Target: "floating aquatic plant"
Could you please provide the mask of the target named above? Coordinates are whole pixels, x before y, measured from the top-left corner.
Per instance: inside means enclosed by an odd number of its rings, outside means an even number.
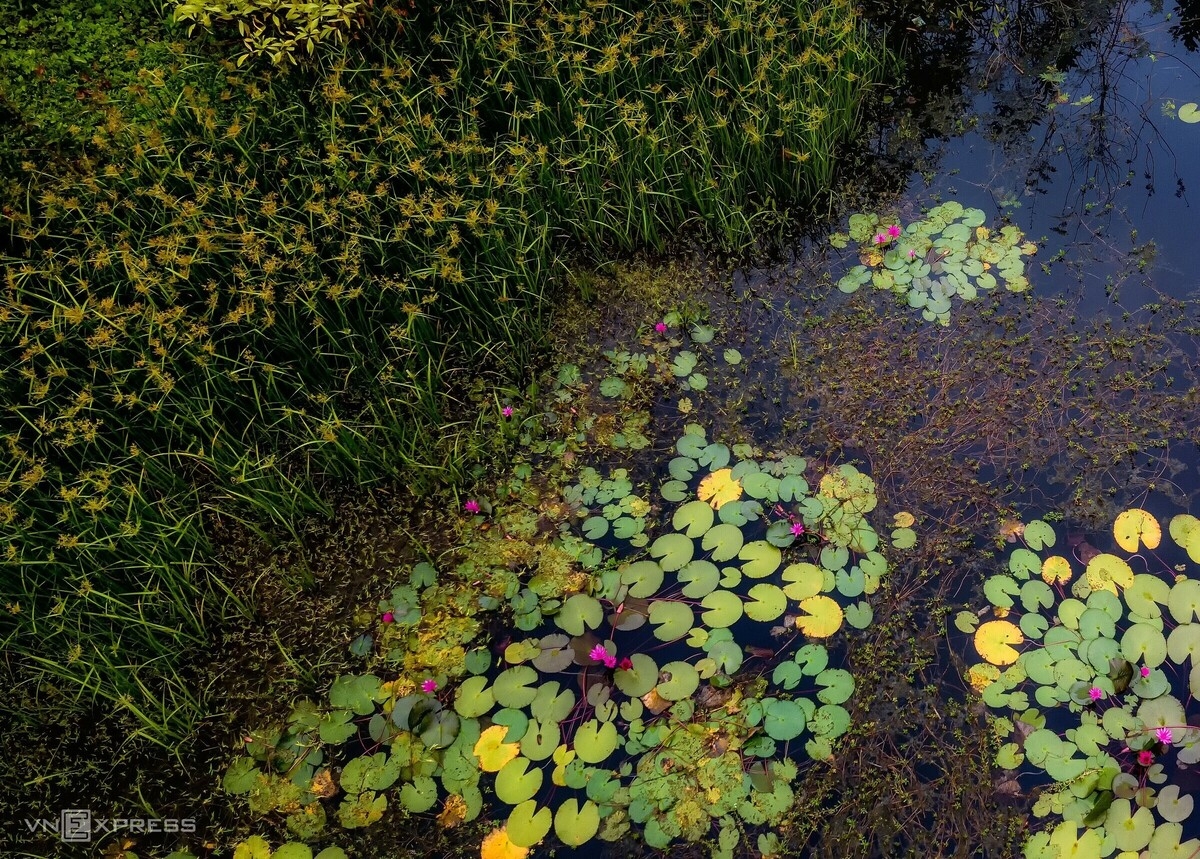
[[[809,464],[798,456],[763,462],[738,458],[725,445],[708,441],[699,425],[688,425],[660,494],[676,505],[667,531],[648,544],[646,557],[599,568],[586,588],[559,600],[540,601],[538,611],[553,624],[507,644],[498,658],[484,647],[465,652],[461,661],[469,676],[457,683],[442,673],[416,685],[365,674],[338,677],[325,707],[302,701],[285,728],[257,737],[224,777],[227,792],[247,795],[256,811],[282,811],[295,832],[333,786],[323,748],[355,739],[367,748],[341,770],[338,819],[345,828],[367,826],[381,818],[391,799],[413,813],[432,811],[440,797],[454,822],[478,816],[483,806],[482,780],[486,774],[499,801],[513,808],[483,845],[484,857],[522,855],[551,832],[572,847],[596,838],[615,840],[637,825],[651,846],[664,847],[675,839],[699,840],[718,829],[716,855],[729,855],[743,825],[776,824],[793,803],[797,765],[787,757],[791,741],[801,741],[808,758],[827,759],[851,718],[844,705],[855,689],[850,673],[831,664],[825,641],[845,624],[867,627],[873,614],[863,595],[876,591],[887,568],[878,536],[865,517],[877,506],[872,480],[846,464],[823,476],[814,491],[805,478]],[[385,605],[393,618],[387,629],[418,628],[424,606],[421,592],[437,588],[432,566],[421,564]],[[629,498],[628,478],[617,470],[609,477],[585,470],[579,485],[590,502]],[[904,544],[912,530],[898,526],[892,542]],[[757,639],[742,620],[767,625]],[[757,645],[771,636],[785,640],[780,648]]]
[[[829,237],[832,246],[843,249],[852,240],[858,243],[861,264],[850,269],[838,282],[838,289],[851,294],[867,283],[906,299],[910,307],[921,310],[924,319],[948,325],[953,296],[969,302],[977,298],[979,290],[991,290],[1002,284],[1013,293],[1029,290],[1022,257],[1036,253],[1036,244],[1026,241],[1018,227],[1008,225],[995,232],[985,227],[985,212],[950,201],[931,209],[924,218],[902,228],[871,213],[854,214],[849,218],[849,234],[836,233]]]
[[[1052,829],[1034,834],[1024,847],[1027,859],[1063,857],[1193,857],[1200,851],[1200,839],[1181,841],[1193,800],[1169,779],[1168,762],[1184,770],[1200,762],[1200,724],[1190,725],[1189,707],[1200,692],[1200,668],[1193,656],[1200,651],[1200,580],[1186,576],[1187,564],[1137,573],[1126,556],[1103,552],[1083,541],[1073,546],[1072,559],[1054,552],[1058,537],[1053,527],[1041,520],[1006,529],[1004,537],[1024,542],[1009,554],[1006,570],[987,579],[983,589],[992,607],[979,615],[962,611],[955,620],[960,630],[973,634],[974,647],[984,661],[968,668],[967,679],[990,708],[1012,712],[993,721],[1001,745],[995,763],[1013,772],[1026,763],[1043,770],[1055,783],[1034,805],[1034,815],[1062,818]],[[1151,570],[1162,538],[1162,527],[1152,514],[1137,508],[1123,511],[1113,523],[1116,546]],[[1200,519],[1184,513],[1170,520],[1169,535],[1194,563],[1200,564]]]

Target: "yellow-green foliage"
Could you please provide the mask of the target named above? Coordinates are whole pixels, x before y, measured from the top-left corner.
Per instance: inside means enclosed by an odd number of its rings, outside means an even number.
[[[214,22],[235,23],[244,46],[244,52],[237,57],[237,65],[243,65],[249,58],[266,57],[276,65],[295,63],[297,53],[312,55],[321,42],[342,42],[348,32],[360,25],[368,4],[360,0],[322,0],[318,2],[300,2],[296,0],[180,0],[173,11],[175,22],[189,23],[187,32],[190,37],[198,24],[208,30]]]
[[[317,474],[359,481],[396,477],[427,485],[466,466],[434,458],[448,368],[518,365],[537,347],[547,292],[559,273],[562,235],[585,246],[661,244],[677,228],[701,224],[725,245],[746,244],[789,202],[808,202],[829,184],[833,150],[856,128],[858,105],[883,64],[846,0],[818,5],[732,0],[721,8],[661,2],[631,12],[600,2],[561,16],[532,3],[463,4],[413,26],[378,48],[387,56],[326,56],[292,76],[239,74],[233,63],[191,63],[186,84],[176,72],[146,74],[136,126],[113,110],[91,140],[99,156],[71,176],[28,175],[29,210],[9,213],[14,240],[0,286],[0,475],[0,584],[13,598],[0,619],[0,635],[11,649],[90,692],[128,706],[156,684],[121,668],[156,656],[166,677],[180,643],[204,636],[200,606],[217,605],[197,582],[198,563],[212,556],[201,527],[202,510],[292,527],[301,512],[324,509],[313,487]],[[564,565],[547,556],[539,571],[539,591],[574,587]],[[208,6],[205,15],[262,6]]]

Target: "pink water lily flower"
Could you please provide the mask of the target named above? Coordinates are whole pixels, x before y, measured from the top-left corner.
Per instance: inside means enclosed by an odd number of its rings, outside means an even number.
[[[805,528],[802,523],[796,522],[791,527],[791,531],[794,536],[802,536],[805,532]]]
[[[505,406],[502,410],[502,415],[506,418],[511,417],[513,413],[513,410],[511,406]]]
[[[1167,744],[1171,744],[1173,741],[1173,734],[1171,728],[1167,727],[1158,728],[1155,733],[1157,739],[1161,742]]]
[[[1154,760],[1154,756],[1152,752],[1148,750],[1144,750],[1139,752],[1137,756],[1138,764],[1143,767],[1148,767],[1152,765]]]
[[[668,327],[666,323],[659,321],[655,326],[656,332],[660,333],[665,333]]]
[[[1089,695],[1092,701],[1097,701],[1105,697],[1102,689],[1093,686],[1089,690]]]
[[[596,644],[591,650],[588,655],[592,660],[603,662],[609,655],[605,647],[601,644]]]
[[[480,512],[480,505],[475,499],[471,499],[464,503],[464,509],[468,512],[474,514]]]
[[[634,667],[630,658],[626,657],[621,660],[619,664],[620,669],[627,671],[631,670]]]
[[[430,678],[423,681],[421,685],[422,691],[428,694],[436,692],[438,685],[434,679]]]
[[[874,240],[875,244],[881,244],[885,243],[888,239],[884,234],[880,233],[875,235]]]
[[[388,611],[382,614],[381,620],[385,624],[390,624],[394,622],[394,614],[392,611]]]
[[[901,232],[899,225],[892,225],[888,227],[887,232],[890,237],[895,238],[899,236]]]
[[[1140,669],[1140,673],[1141,677],[1146,678],[1150,677],[1151,669],[1147,666],[1142,666]]]

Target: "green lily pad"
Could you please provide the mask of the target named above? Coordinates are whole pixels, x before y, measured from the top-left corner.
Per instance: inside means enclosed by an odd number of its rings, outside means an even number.
[[[503,708],[492,715],[492,721],[496,724],[502,725],[508,728],[508,732],[502,740],[503,743],[519,743],[527,731],[530,719],[523,710],[512,708]]]
[[[723,356],[726,362],[731,365],[736,365],[742,362],[742,355],[736,348],[728,348],[724,351]]]
[[[778,741],[789,741],[803,734],[807,721],[804,710],[797,702],[786,700],[774,700],[766,707],[763,722],[763,728],[767,735]]]
[[[1188,102],[1180,106],[1177,111],[1177,115],[1180,120],[1189,124],[1194,124],[1200,122],[1200,107],[1194,102]]]
[[[574,662],[574,653],[570,645],[570,639],[567,635],[555,633],[544,636],[539,641],[539,653],[532,660],[534,666],[544,674],[551,674],[566,670]]]
[[[867,629],[873,621],[873,610],[870,604],[864,601],[859,601],[858,603],[846,606],[844,610],[846,622],[852,627],[856,629]]]
[[[673,641],[686,635],[691,629],[695,620],[691,607],[685,603],[676,601],[657,601],[651,604],[649,611],[649,621],[655,627],[654,632],[655,637],[662,641]]]
[[[1132,584],[1125,588],[1122,594],[1131,612],[1147,617],[1154,618],[1160,617],[1162,613],[1161,606],[1168,603],[1171,590],[1170,586],[1164,581],[1156,576],[1148,574],[1139,574],[1134,576]]]
[[[526,758],[518,756],[504,765],[496,776],[494,785],[497,799],[510,805],[518,805],[531,799],[541,787],[543,780],[543,771],[536,767],[530,769],[530,761]]]
[[[529,666],[519,665],[505,670],[498,675],[492,688],[495,699],[504,708],[522,708],[530,704],[538,693],[534,686],[539,680],[538,672]]]
[[[720,572],[716,565],[706,560],[692,560],[679,571],[677,578],[683,585],[682,592],[683,596],[692,599],[699,599],[714,591],[718,584],[720,577]]]
[[[607,759],[616,749],[620,740],[616,727],[611,721],[602,723],[592,718],[579,726],[572,743],[580,761],[589,764],[597,764]]]
[[[437,785],[431,777],[421,775],[415,777],[412,781],[403,785],[399,793],[399,799],[402,806],[411,812],[422,813],[431,809],[437,801]]]
[[[381,684],[380,679],[374,675],[343,675],[336,678],[329,692],[330,703],[332,707],[349,709],[359,716],[371,715],[375,709],[375,699]]]
[[[1117,850],[1136,852],[1141,850],[1148,845],[1155,826],[1153,814],[1148,808],[1139,808],[1133,813],[1130,801],[1126,799],[1115,799],[1110,807],[1105,820],[1105,829],[1113,837]]]
[[[748,594],[750,601],[745,604],[744,609],[746,616],[753,620],[764,622],[772,621],[782,615],[787,606],[787,598],[783,590],[776,585],[765,583],[760,583],[750,588]]]
[[[536,719],[531,719],[525,734],[522,738],[520,744],[520,753],[534,762],[549,759],[561,742],[561,732],[558,721],[544,721]]]
[[[617,669],[614,673],[614,683],[620,691],[632,698],[639,698],[649,692],[657,684],[659,669],[653,658],[643,653],[634,653],[629,658],[632,664],[630,669]]]
[[[1192,660],[1193,665],[1197,664],[1196,654],[1200,652],[1200,624],[1192,623],[1183,623],[1172,630],[1167,642],[1167,647],[1171,662],[1181,666],[1187,658]]]
[[[488,686],[488,678],[476,675],[468,678],[461,683],[456,691],[454,706],[455,711],[461,716],[469,719],[483,715],[491,710],[495,702],[493,692]]]
[[[619,568],[621,582],[629,587],[628,595],[637,598],[646,598],[655,594],[661,589],[664,579],[664,568],[654,561],[643,560]]]
[[[736,594],[729,591],[718,590],[710,593],[701,600],[701,606],[706,610],[701,613],[701,621],[710,628],[720,628],[729,627],[743,615],[743,604],[741,598]]]
[[[672,518],[672,525],[678,531],[683,531],[687,537],[695,539],[700,537],[712,527],[715,515],[713,508],[707,502],[699,501],[693,501],[682,505],[676,510]]]
[[[687,483],[683,480],[675,479],[663,483],[660,489],[660,493],[664,499],[672,503],[681,502],[687,497],[688,491]]]
[[[1194,799],[1189,793],[1180,797],[1180,789],[1178,785],[1171,784],[1163,786],[1158,794],[1157,811],[1167,822],[1180,823],[1189,818],[1194,808]]]
[[[567,633],[574,636],[582,635],[586,629],[596,629],[604,619],[603,609],[598,600],[586,594],[578,593],[568,598],[554,618],[556,624]]]
[[[541,842],[548,833],[553,821],[551,810],[547,808],[538,809],[536,800],[530,799],[517,805],[509,815],[506,825],[506,832],[510,842],[519,847],[531,848]]]
[[[544,681],[538,688],[537,693],[529,709],[531,715],[538,720],[558,723],[567,717],[573,710],[576,700],[575,694],[570,688],[562,689],[557,681]]]
[[[1187,623],[1200,616],[1200,580],[1192,579],[1185,579],[1178,582],[1172,587],[1168,596],[1167,604],[1175,620],[1180,623]]]
[[[1122,655],[1131,663],[1143,662],[1150,667],[1156,667],[1164,661],[1167,655],[1167,644],[1162,631],[1144,623],[1135,623],[1125,632],[1121,640]]]
[[[772,574],[778,569],[782,559],[782,554],[778,548],[766,541],[756,541],[743,545],[737,556],[743,561],[741,568],[743,575],[752,578],[763,578]]]
[[[816,676],[816,684],[821,688],[817,694],[817,699],[826,704],[840,704],[849,699],[854,690],[854,680],[850,672],[843,669],[831,668],[823,671]]]
[[[694,552],[694,542],[682,533],[663,534],[653,542],[649,549],[650,555],[657,560],[663,571],[671,572],[679,570],[692,560]]]
[[[817,595],[822,592],[824,584],[824,572],[814,564],[806,563],[791,564],[782,571],[782,580],[786,583],[783,589],[788,598],[796,601],[800,601]]]
[[[711,559],[715,562],[721,562],[729,560],[737,556],[743,545],[743,535],[741,529],[733,525],[725,524],[720,524],[707,531],[702,540],[702,549],[711,552]]]
[[[669,701],[678,701],[690,697],[699,686],[699,675],[695,667],[686,662],[676,661],[667,664],[662,667],[661,672],[667,679],[660,681],[656,687],[659,695]]]
[[[589,799],[580,806],[576,797],[569,797],[559,806],[554,818],[555,833],[567,847],[578,847],[592,839],[599,830],[600,818],[598,806]]]
[[[609,532],[609,521],[602,516],[592,516],[584,521],[581,526],[584,536],[593,541],[601,539]]]
[[[1022,535],[1025,541],[1032,550],[1037,551],[1054,546],[1056,538],[1053,528],[1047,523],[1041,520],[1034,520],[1027,524]]]

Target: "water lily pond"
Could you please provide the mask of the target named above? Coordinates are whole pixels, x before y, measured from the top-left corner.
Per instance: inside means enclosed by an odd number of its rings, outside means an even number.
[[[1200,11],[1189,4],[1087,2],[1030,8],[1013,2],[967,13],[929,4],[861,10],[906,65],[869,103],[863,136],[842,152],[826,210],[768,251],[730,255],[681,238],[653,253],[571,266],[523,380],[511,383],[482,359],[453,393],[453,415],[477,464],[437,491],[341,489],[330,515],[272,541],[243,522],[221,522],[244,579],[228,595],[252,605],[180,680],[217,702],[172,764],[164,747],[65,779],[28,779],[29,803],[129,802],[133,785],[147,808],[200,821],[194,843],[122,835],[97,842],[95,855],[309,859],[438,855],[506,859],[547,856],[1019,857],[1030,859],[1196,859],[1200,850],[1200,446],[1200,297],[1192,187],[1200,182]],[[11,855],[68,855],[50,835]],[[343,443],[336,413],[321,425]],[[419,327],[432,299],[409,313]]]

